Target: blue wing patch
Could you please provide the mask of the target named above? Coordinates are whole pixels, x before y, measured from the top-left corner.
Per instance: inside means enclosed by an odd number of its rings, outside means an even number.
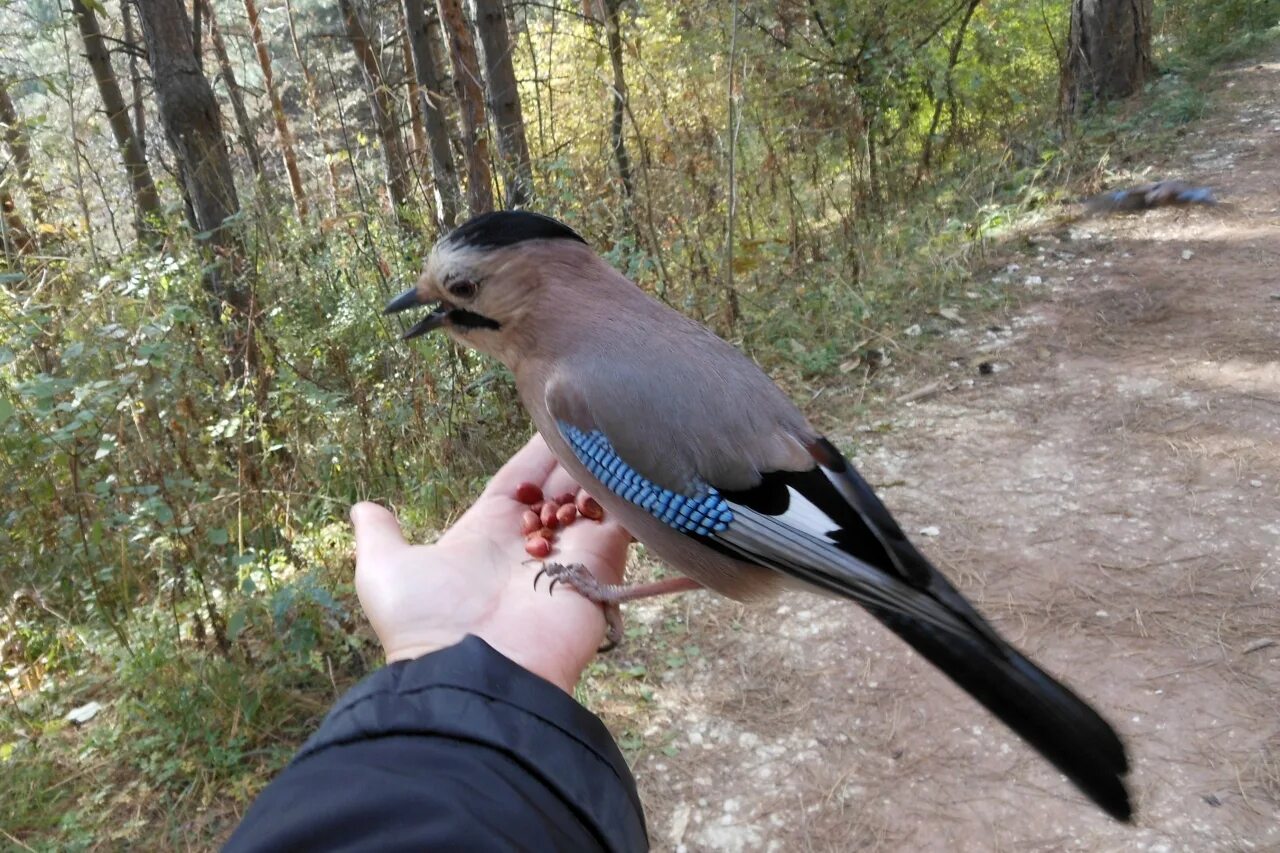
[[[642,508],[665,524],[682,532],[703,536],[726,531],[735,518],[729,505],[715,488],[703,482],[695,482],[682,494],[658,486],[641,476],[618,456],[603,433],[597,430],[586,432],[562,421],[558,423],[562,434],[579,460],[590,472],[613,493]]]

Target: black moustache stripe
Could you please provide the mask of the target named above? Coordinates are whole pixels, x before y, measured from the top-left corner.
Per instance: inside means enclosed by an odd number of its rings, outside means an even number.
[[[488,317],[465,309],[455,308],[449,312],[449,320],[451,325],[467,329],[485,328],[495,330],[501,329],[500,323]]]

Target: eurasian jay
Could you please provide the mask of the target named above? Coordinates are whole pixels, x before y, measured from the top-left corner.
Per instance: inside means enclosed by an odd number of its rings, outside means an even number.
[[[1083,201],[1087,214],[1096,215],[1123,212],[1137,212],[1164,206],[1187,206],[1193,204],[1212,206],[1219,204],[1211,188],[1194,186],[1178,180],[1166,180],[1100,194]]]
[[[738,600],[751,600],[790,585],[856,601],[1018,733],[1113,817],[1128,821],[1132,811],[1123,778],[1129,769],[1124,746],[1112,727],[1086,703],[1012,647],[911,543],[863,478],[750,359],[697,323],[652,298],[596,255],[581,236],[559,221],[533,213],[503,211],[476,216],[440,240],[429,255],[418,283],[388,304],[386,314],[432,303],[433,309],[403,335],[407,340],[438,328],[465,345],[497,358],[513,372],[519,394],[536,427],[563,466],[650,551],[699,585]],[[612,603],[636,597],[635,589],[595,586],[583,568],[547,565],[545,571],[595,600]],[[665,589],[695,586],[683,578]]]

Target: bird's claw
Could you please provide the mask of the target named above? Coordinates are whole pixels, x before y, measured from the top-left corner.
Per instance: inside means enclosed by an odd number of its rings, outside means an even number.
[[[535,575],[533,579],[533,588],[537,590],[539,581],[545,576],[551,580],[548,589],[548,595],[553,594],[556,584],[562,581],[561,577],[551,571],[548,571],[547,564],[544,564]],[[552,568],[563,568],[556,564],[552,564]]]
[[[583,564],[544,563],[534,577],[535,590],[539,580],[545,575],[550,581],[547,594],[552,595],[557,584],[562,583],[587,600],[602,606],[607,626],[605,643],[598,648],[598,653],[604,653],[612,650],[619,645],[623,637],[621,611],[618,603],[609,596],[610,587],[601,584]]]

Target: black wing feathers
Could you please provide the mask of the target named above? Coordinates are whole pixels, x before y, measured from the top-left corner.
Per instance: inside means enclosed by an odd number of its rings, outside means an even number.
[[[742,558],[763,564],[840,596],[854,599],[1027,741],[1113,817],[1127,821],[1132,813],[1122,776],[1129,770],[1124,746],[1112,728],[1090,706],[1008,644],[910,542],[865,481],[828,441],[820,440],[809,448],[819,466],[800,472],[767,472],[752,489],[720,492],[725,499],[741,509],[730,532],[722,536],[720,544]],[[830,523],[830,530],[810,530],[815,516],[808,508],[801,526],[792,522],[793,494],[813,504]]]

